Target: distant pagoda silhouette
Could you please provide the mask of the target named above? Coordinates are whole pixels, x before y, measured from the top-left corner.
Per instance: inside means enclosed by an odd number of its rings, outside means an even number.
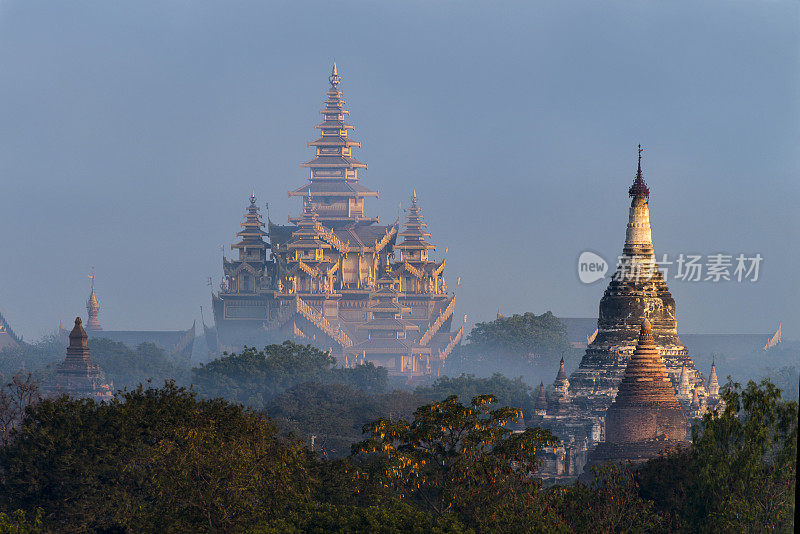
[[[100,323],[99,315],[100,305],[95,291],[94,280],[94,275],[91,275],[92,282],[91,283],[91,291],[86,303],[87,315],[87,323],[86,330],[89,332],[101,332],[103,329]]]
[[[73,329],[69,334],[69,345],[66,351],[66,359],[58,365],[54,382],[49,389],[52,395],[65,394],[80,398],[84,397],[102,399],[107,399],[112,397],[113,384],[107,382],[100,366],[92,361],[88,344],[88,336],[82,325],[81,317],[76,317]]]

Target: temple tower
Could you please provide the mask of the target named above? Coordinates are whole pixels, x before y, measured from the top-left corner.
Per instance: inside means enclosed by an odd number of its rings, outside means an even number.
[[[87,330],[90,332],[101,332],[103,329],[100,324],[99,317],[100,305],[94,287],[94,275],[92,275],[91,291],[86,303],[87,315]]]
[[[534,407],[536,416],[542,416],[546,415],[547,405],[547,399],[542,381],[540,385],[537,391],[536,399]]]
[[[319,112],[323,117],[323,121],[314,128],[321,130],[321,137],[307,144],[316,148],[315,157],[301,166],[310,169],[309,183],[289,192],[289,196],[313,197],[314,206],[318,213],[320,222],[329,227],[340,227],[355,223],[366,224],[378,223],[378,219],[364,217],[364,201],[366,197],[377,197],[378,193],[363,186],[358,182],[358,170],[367,168],[366,164],[354,159],[351,149],[361,147],[360,143],[348,137],[348,131],[355,128],[344,121],[350,111],[344,109],[344,101],[339,85],[341,81],[335,62],[329,79],[330,87],[327,91],[323,109]],[[299,219],[290,219],[293,223]]]
[[[676,397],[673,385],[654,339],[653,328],[649,320],[645,319],[641,325],[638,343],[626,368],[615,399],[606,412],[605,423],[606,429],[605,438],[590,455],[587,466],[601,465],[607,461],[640,463],[656,456],[667,450],[686,445],[687,418],[683,408]]]
[[[442,295],[447,292],[442,277],[446,259],[436,262],[429,258],[429,252],[436,249],[435,245],[426,240],[432,236],[427,230],[427,226],[417,200],[416,190],[411,197],[411,205],[407,212],[405,226],[398,235],[403,240],[393,248],[399,252],[399,256],[392,266],[392,274],[400,280],[400,291],[408,295],[415,294],[427,294]]]
[[[707,388],[707,393],[710,398],[717,398],[719,395],[719,385],[714,361],[712,361],[712,365],[709,377]]]
[[[261,219],[254,191],[250,197],[244,222],[240,223],[242,229],[235,235],[241,239],[236,243],[231,245],[231,250],[238,251],[238,258],[234,260],[223,259],[223,268],[228,290],[232,293],[238,293],[253,294],[263,287],[267,287],[271,279],[265,269],[268,263],[267,250],[272,247],[264,240],[266,233],[262,228],[266,225]]]
[[[695,367],[677,333],[675,302],[657,265],[652,241],[649,214],[649,188],[643,178],[640,147],[636,176],[628,192],[631,199],[625,242],[616,270],[600,302],[597,335],[588,347],[579,367],[570,378],[574,402],[585,411],[600,415],[608,408],[622,379],[624,369],[634,350],[641,321],[646,318],[652,323],[652,335],[672,380],[677,384],[681,370],[685,365],[691,385],[703,384],[702,376]]]
[[[692,388],[689,379],[689,375],[685,365],[682,365],[681,371],[679,379],[678,392],[678,398],[684,400],[689,400],[691,396],[691,392]]]
[[[82,325],[81,317],[76,317],[74,327],[69,335],[69,345],[66,352],[66,358],[57,368],[55,382],[49,389],[52,394],[66,394],[76,397],[88,397],[102,399],[111,398],[113,385],[107,383],[100,367],[92,361],[88,345],[88,336]]]

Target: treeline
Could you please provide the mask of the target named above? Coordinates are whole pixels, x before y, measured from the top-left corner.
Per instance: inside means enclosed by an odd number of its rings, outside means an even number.
[[[487,392],[493,392],[502,404],[520,408],[523,414],[532,414],[535,401],[532,390],[521,378],[509,379],[499,374],[486,378],[463,375],[456,378],[442,377],[429,384],[405,389],[391,389],[386,370],[368,363],[351,368],[337,368],[333,356],[314,347],[287,341],[280,345],[270,345],[261,350],[246,348],[242,353],[226,355],[192,371],[191,386],[204,398],[222,397],[263,412],[310,445],[313,436],[316,450],[330,457],[340,457],[349,454],[351,444],[361,439],[364,424],[382,417],[392,418],[409,417],[421,405],[442,400],[453,394],[466,400]]]
[[[492,395],[480,395],[463,404],[455,396],[419,407],[408,419],[379,418],[364,426],[364,437],[344,459],[329,460],[319,456],[263,414],[222,399],[199,399],[196,393],[169,383],[158,389],[139,388],[118,395],[108,404],[62,397],[33,404],[0,453],[0,521],[0,532],[572,532],[690,532],[791,531],[794,507],[797,427],[797,403],[781,401],[779,390],[767,383],[730,384],[724,393],[726,411],[707,415],[696,425],[693,445],[687,451],[649,462],[636,472],[609,467],[599,470],[593,483],[544,488],[536,476],[538,450],[557,441],[547,431],[531,428],[512,434],[508,423],[520,416],[519,408],[501,406]]]

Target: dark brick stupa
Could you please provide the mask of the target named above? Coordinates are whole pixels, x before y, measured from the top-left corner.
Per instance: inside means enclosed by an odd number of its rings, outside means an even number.
[[[100,366],[92,361],[88,345],[88,336],[82,325],[81,317],[76,317],[74,327],[69,335],[69,345],[66,352],[66,359],[58,366],[54,383],[50,387],[50,393],[54,395],[65,394],[75,397],[87,397],[99,399],[111,399],[113,386],[106,381]]]
[[[652,325],[646,318],[641,326],[638,343],[632,357],[625,370],[616,398],[606,412],[606,440],[598,445],[589,457],[586,468],[588,472],[591,465],[601,465],[608,461],[619,463],[629,462],[636,464],[657,456],[662,453],[686,445],[687,418],[684,410],[677,398],[665,365],[654,339]]]

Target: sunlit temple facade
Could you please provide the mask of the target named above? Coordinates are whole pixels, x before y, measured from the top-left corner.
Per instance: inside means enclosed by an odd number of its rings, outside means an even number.
[[[330,350],[345,366],[367,361],[386,367],[390,374],[414,377],[438,373],[444,361],[463,335],[463,325],[451,331],[456,296],[448,291],[444,278],[445,259],[436,260],[430,255],[435,250],[415,192],[405,220],[384,225],[366,212],[366,200],[379,194],[361,184],[358,173],[368,166],[354,157],[353,150],[361,145],[348,135],[353,126],[347,123],[338,72],[334,64],[322,110],[319,137],[307,145],[315,149],[315,157],[301,166],[310,170],[307,183],[287,193],[302,200],[302,211],[285,225],[263,221],[253,193],[236,243],[231,246],[238,256],[233,259],[223,258],[223,281],[219,291],[212,296],[216,333],[207,329],[207,338],[214,351],[239,350],[244,344],[255,345],[295,338]]]

